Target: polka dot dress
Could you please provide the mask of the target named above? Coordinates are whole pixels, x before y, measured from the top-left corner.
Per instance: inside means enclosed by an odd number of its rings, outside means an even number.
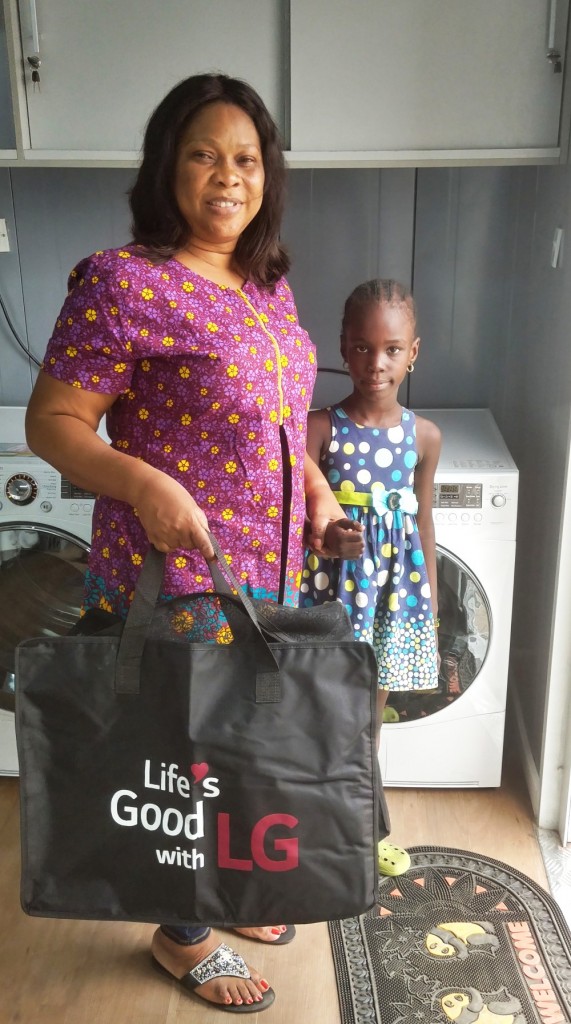
[[[437,687],[437,648],[428,577],[416,521],[417,502],[413,489],[415,467],[418,462],[415,415],[403,408],[400,425],[386,429],[365,427],[352,421],[339,405],[329,409],[332,431],[330,447],[320,465],[348,518],[363,523],[365,547],[363,557],[356,561],[323,558],[307,553],[301,588],[303,606],[313,606],[337,599],[344,603],[353,623],[356,639],[367,641],[374,647],[379,667],[379,687],[393,691],[429,690]]]

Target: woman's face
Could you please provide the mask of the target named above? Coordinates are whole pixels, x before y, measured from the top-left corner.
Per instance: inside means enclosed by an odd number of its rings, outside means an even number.
[[[265,175],[259,136],[252,120],[240,107],[221,102],[206,105],[189,124],[180,144],[175,167],[175,196],[179,209],[190,227],[192,240],[204,244],[210,249],[223,252],[232,252],[240,235],[257,214],[262,204]]]

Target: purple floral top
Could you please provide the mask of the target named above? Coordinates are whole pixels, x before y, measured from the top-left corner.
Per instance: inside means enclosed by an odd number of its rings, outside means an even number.
[[[242,290],[219,286],[190,271],[174,258],[155,266],[132,245],[123,249],[98,252],[79,263],[70,276],[70,290],[45,354],[44,371],[58,379],[89,391],[120,394],[107,416],[107,429],[113,447],[167,472],[188,490],[207,514],[210,526],[248,592],[277,599],[282,581],[285,603],[297,603],[303,556],[305,422],[315,379],[315,349],[299,324],[294,300],[285,278],[279,281],[273,293],[246,282]],[[149,542],[131,506],[102,495],[96,501],[85,607],[99,607],[125,615]],[[168,556],[164,595],[177,596],[208,589],[213,585],[204,559],[195,551],[180,550]],[[281,579],[283,532],[288,539]]]

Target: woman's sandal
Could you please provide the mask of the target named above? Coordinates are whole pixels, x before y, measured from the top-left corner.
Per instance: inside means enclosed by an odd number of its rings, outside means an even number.
[[[265,940],[254,936],[244,935],[239,931],[233,928],[233,931],[241,937],[253,941],[259,942],[267,946],[272,946],[276,945],[287,944],[295,938],[296,933],[296,929],[294,925],[287,925],[285,930],[276,940]]]
[[[251,975],[247,966],[242,957],[225,944],[221,943],[189,972],[181,978],[177,978],[161,964],[156,958],[152,955],[152,966],[161,974],[176,982],[200,1000],[203,1005],[207,1004],[218,1010],[236,1013],[252,1013],[261,1011],[267,1008],[274,1002],[275,994],[271,987],[265,992],[261,1001],[238,1004],[228,1004],[215,1002],[198,995],[194,990],[199,986],[209,981],[222,977],[235,977],[250,979]]]
[[[398,876],[404,873],[410,868],[411,862],[408,852],[404,849],[384,841],[378,842],[378,867],[380,875],[391,876]]]

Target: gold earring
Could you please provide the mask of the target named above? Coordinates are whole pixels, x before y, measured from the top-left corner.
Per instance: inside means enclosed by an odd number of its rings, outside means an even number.
[[[410,374],[414,372],[414,362],[410,362],[407,367],[407,372]]]

